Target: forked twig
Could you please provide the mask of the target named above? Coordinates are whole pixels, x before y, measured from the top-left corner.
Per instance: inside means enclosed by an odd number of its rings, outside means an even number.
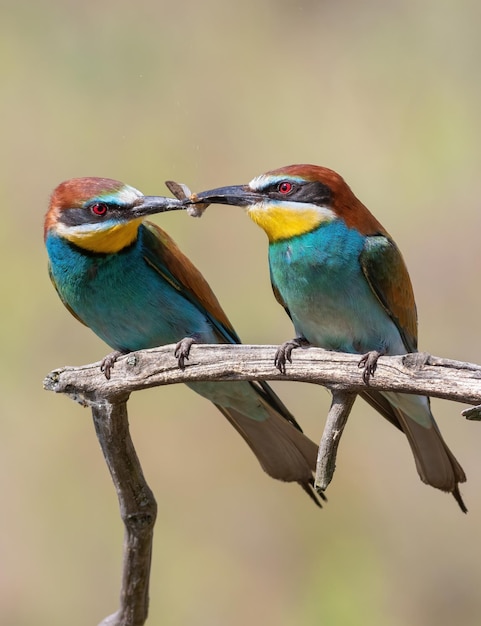
[[[353,405],[357,395],[356,393],[340,390],[332,390],[332,401],[320,443],[317,460],[315,480],[315,489],[321,491],[325,491],[332,480],[336,465],[337,452],[341,437]]]
[[[60,393],[64,393],[92,410],[96,433],[117,491],[125,532],[122,585],[119,610],[102,621],[100,626],[144,626],[148,611],[148,594],[154,523],[157,509],[154,497],[144,478],[141,466],[130,437],[127,410],[127,400],[131,392],[155,386],[183,382],[235,380],[295,380],[325,385],[333,392],[333,399],[320,446],[315,479],[317,488],[325,489],[332,480],[340,438],[357,394],[366,388],[359,367],[359,356],[325,351],[317,348],[299,349],[284,375],[274,365],[275,346],[217,345],[199,345],[193,345],[185,370],[179,369],[173,345],[138,352],[119,358],[109,381],[100,371],[100,363],[77,367],[67,367],[52,371],[44,381],[44,388]],[[481,366],[425,355],[417,354],[393,357],[381,357],[377,363],[376,375],[369,380],[370,389],[429,395],[477,405],[462,412],[469,419],[481,419]]]

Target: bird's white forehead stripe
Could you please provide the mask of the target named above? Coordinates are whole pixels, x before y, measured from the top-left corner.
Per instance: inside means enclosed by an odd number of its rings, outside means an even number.
[[[264,189],[270,185],[286,180],[301,183],[306,181],[300,177],[289,176],[283,175],[270,175],[264,174],[256,177],[249,183],[249,187],[254,191],[260,191]]]
[[[123,204],[128,205],[133,203],[133,202],[144,195],[141,192],[135,188],[129,185],[125,185],[117,191],[112,192],[108,192],[104,194],[100,194],[99,199],[106,202],[113,202],[119,204]]]

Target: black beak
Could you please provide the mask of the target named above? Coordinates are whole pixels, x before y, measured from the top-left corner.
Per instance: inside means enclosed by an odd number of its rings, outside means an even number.
[[[133,218],[170,211],[186,209],[189,203],[185,201],[159,196],[143,196],[132,206],[131,213]]]
[[[214,204],[225,204],[244,207],[261,202],[263,198],[261,194],[253,191],[246,185],[232,186],[218,188],[194,194],[190,197],[190,201],[195,204],[197,203]]]

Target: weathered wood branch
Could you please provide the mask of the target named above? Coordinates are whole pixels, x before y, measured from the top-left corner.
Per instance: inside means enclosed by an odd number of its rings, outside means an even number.
[[[119,609],[113,614],[105,618],[99,626],[142,626],[147,619],[149,599],[149,586],[154,526],[157,512],[157,505],[153,494],[146,481],[130,435],[127,408],[128,394],[118,394],[113,401],[101,398],[82,400],[82,404],[88,405],[91,409],[96,433],[117,493],[121,516],[125,528],[123,567]]]
[[[150,569],[152,553],[153,532],[157,511],[157,506],[154,496],[143,475],[142,468],[130,436],[127,409],[128,394],[123,399],[119,396],[113,404],[107,400],[90,403],[96,432],[118,496],[121,516],[125,529],[123,569],[119,610],[102,621],[100,626],[140,626],[144,624],[148,614]]]
[[[100,626],[142,626],[147,619],[149,582],[153,532],[157,509],[154,497],[146,482],[129,433],[127,401],[131,392],[156,386],[183,382],[241,380],[294,380],[324,385],[332,391],[333,399],[320,444],[315,483],[317,488],[324,490],[332,479],[339,442],[357,393],[365,389],[363,370],[359,368],[359,355],[330,352],[315,348],[296,350],[285,375],[274,367],[274,355],[278,346],[219,345],[193,345],[186,369],[180,370],[174,354],[174,345],[129,354],[118,359],[109,381],[100,370],[100,363],[54,370],[44,380],[45,389],[66,394],[92,410],[96,433],[116,488],[125,529],[123,571],[119,610],[102,621]],[[369,382],[370,387],[377,390],[422,394],[477,405],[462,411],[467,419],[481,420],[481,366],[422,354],[412,354],[404,356],[381,357],[378,361],[376,372]]]
[[[341,437],[356,398],[356,394],[348,391],[340,390],[332,390],[332,401],[319,447],[317,459],[315,481],[315,488],[321,491],[325,491],[332,479],[335,469],[335,465],[337,456],[337,452]]]
[[[132,353],[118,359],[109,381],[101,374],[99,363],[76,367],[66,367],[52,371],[44,381],[45,388],[60,393],[68,394],[79,401],[90,398],[114,398],[118,395],[156,386],[183,382],[241,380],[286,380],[308,382],[323,385],[331,389],[342,389],[357,393],[365,389],[358,355],[325,351],[318,348],[297,349],[293,354],[293,363],[287,365],[287,374],[282,374],[272,365],[277,346],[226,345],[193,345],[185,370],[179,370],[172,345]],[[370,388],[382,391],[393,391],[427,395],[475,405],[481,404],[481,366],[437,357],[422,353],[379,358],[375,375],[370,381]]]

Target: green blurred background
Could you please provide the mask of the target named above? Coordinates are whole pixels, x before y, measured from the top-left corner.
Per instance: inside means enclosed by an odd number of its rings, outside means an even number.
[[[339,171],[395,238],[404,253],[416,291],[420,322],[420,348],[438,355],[480,363],[479,177],[481,149],[481,4],[476,0],[379,1],[249,0],[237,3],[218,0],[165,2],[120,0],[27,2],[3,0],[0,11],[1,123],[0,190],[4,219],[1,230],[2,288],[0,431],[0,622],[8,626],[94,625],[117,607],[123,531],[114,490],[99,450],[88,410],[42,389],[42,379],[53,367],[97,361],[108,349],[65,311],[48,280],[41,226],[51,190],[65,178],[91,175],[118,178],[149,194],[164,193],[164,179],[184,181],[194,190],[244,182],[266,170],[296,162],[323,164]],[[343,440],[328,505],[319,512],[298,488],[267,479],[242,441],[210,404],[180,385],[134,395],[129,403],[133,438],[159,505],[152,576],[150,624],[185,626],[303,625],[474,626],[481,622],[480,475],[481,426],[460,418],[461,405],[434,400],[433,406],[443,432],[469,476],[463,491],[470,513],[463,517],[453,499],[420,483],[405,438],[359,400]],[[212,206],[201,221],[176,213],[157,218],[209,280],[245,343],[278,343],[292,336],[291,325],[269,290],[265,235],[238,209]],[[320,437],[330,397],[321,387],[287,383],[275,387],[314,440]]]

